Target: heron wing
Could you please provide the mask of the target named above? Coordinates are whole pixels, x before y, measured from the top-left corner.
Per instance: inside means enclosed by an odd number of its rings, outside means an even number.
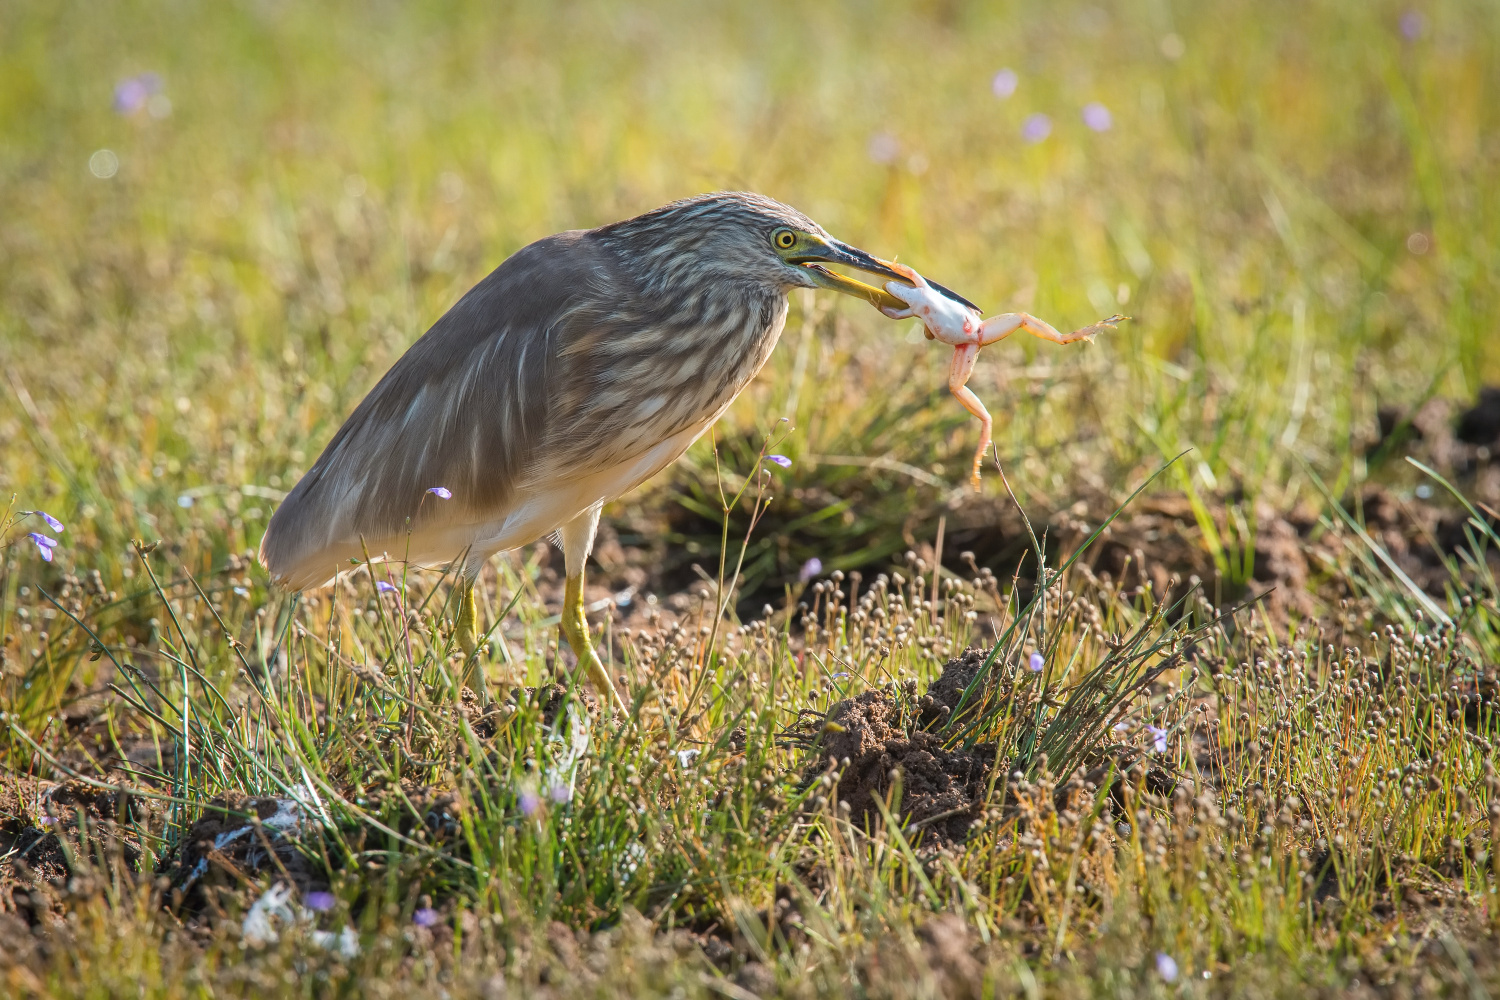
[[[534,465],[556,418],[554,388],[572,366],[562,349],[592,324],[591,304],[600,301],[597,289],[623,281],[610,257],[586,232],[570,232],[543,239],[514,254],[471,290],[411,346],[362,401],[274,514],[261,544],[260,559],[279,583],[296,590],[324,583],[362,551],[400,556],[409,533],[442,534],[442,529],[503,518]],[[433,486],[451,491],[451,500],[428,494]]]

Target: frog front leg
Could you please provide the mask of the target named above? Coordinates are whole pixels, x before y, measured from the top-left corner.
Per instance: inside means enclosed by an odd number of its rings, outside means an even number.
[[[974,455],[971,472],[971,485],[977,493],[981,489],[980,469],[983,458],[990,445],[992,434],[992,418],[981,401],[966,385],[974,370],[980,344],[971,343],[957,346],[950,366],[949,387],[951,392],[965,408],[980,421],[981,429],[980,441]]]

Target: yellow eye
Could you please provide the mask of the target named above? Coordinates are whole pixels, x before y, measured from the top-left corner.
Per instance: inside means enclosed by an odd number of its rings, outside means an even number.
[[[796,236],[790,230],[780,230],[775,233],[774,238],[775,245],[779,248],[784,249],[790,249],[796,243]]]

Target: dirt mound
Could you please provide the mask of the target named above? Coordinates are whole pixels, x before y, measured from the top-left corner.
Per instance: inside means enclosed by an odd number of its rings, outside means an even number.
[[[1500,386],[1482,387],[1471,406],[1459,409],[1455,401],[1441,398],[1431,399],[1411,410],[1383,406],[1379,413],[1378,431],[1367,452],[1370,472],[1377,473],[1386,466],[1402,467],[1403,477],[1408,474],[1401,459],[1411,456],[1436,469],[1460,488],[1470,498],[1494,506],[1500,503]],[[1451,507],[1436,484],[1429,484],[1434,492],[1433,501],[1441,506]]]
[[[1462,413],[1457,421],[1456,436],[1460,441],[1476,445],[1491,445],[1500,444],[1500,387],[1491,386],[1482,389],[1474,406]]]
[[[979,687],[968,691],[982,670],[988,652],[980,649],[968,649],[957,658],[948,662],[939,677],[930,685],[926,694],[919,702],[921,726],[925,729],[937,729],[951,722],[970,718],[979,709],[983,694]]]
[[[848,757],[856,766],[867,759],[884,751],[887,745],[899,735],[898,720],[899,710],[894,700],[883,690],[873,690],[832,705],[828,714],[828,723],[843,730],[831,732],[824,744],[824,755],[840,761]]]
[[[819,756],[839,760],[842,771],[835,792],[839,801],[848,803],[854,824],[873,828],[881,819],[876,800],[886,801],[899,774],[902,790],[899,809],[907,837],[921,837],[925,843],[958,843],[965,839],[971,825],[983,811],[986,785],[995,754],[993,746],[946,749],[941,737],[918,727],[924,719],[936,721],[949,715],[983,663],[983,654],[973,650],[950,662],[919,704],[927,706],[905,726],[901,705],[884,690],[871,691],[833,705],[826,720],[842,730],[829,732]]]
[[[232,888],[252,882],[261,874],[272,873],[295,886],[302,893],[327,887],[327,879],[298,847],[298,836],[309,824],[302,805],[291,799],[230,795],[213,800],[186,834],[172,878],[174,888],[182,893],[188,910],[198,910],[205,902],[208,891],[216,887]]]
[[[142,817],[145,807],[124,790],[102,789],[79,782],[69,782],[48,787],[31,806],[23,804],[12,789],[0,797],[0,900],[0,911],[14,910],[28,915],[33,923],[41,918],[38,908],[47,909],[46,894],[34,893],[32,889],[64,886],[70,878],[91,867],[106,869],[119,865],[130,871],[138,870],[142,855],[140,845],[118,824]]]
[[[464,693],[465,710],[469,715],[475,734],[483,741],[495,736],[517,712],[528,709],[538,712],[543,727],[551,727],[556,723],[558,716],[570,706],[592,717],[599,712],[597,695],[588,688],[580,686],[571,690],[560,683],[548,682],[536,687],[511,688],[502,699],[491,703],[487,708],[480,709],[476,696],[466,689]]]
[[[1459,550],[1472,550],[1472,538],[1477,535],[1465,510],[1456,510],[1418,499],[1407,500],[1388,490],[1373,486],[1362,493],[1359,505],[1367,532],[1401,567],[1404,572],[1429,593],[1441,596],[1452,581],[1449,562]],[[1492,569],[1500,569],[1500,555],[1492,547],[1485,553]],[[1486,515],[1486,520],[1493,528],[1500,520]]]
[[[1205,498],[1206,510],[1220,539],[1236,539],[1241,516],[1254,528],[1250,578],[1237,583],[1223,578],[1189,497],[1179,493],[1165,492],[1138,497],[1108,525],[1081,558],[1092,571],[1130,589],[1150,583],[1157,597],[1173,601],[1185,592],[1194,576],[1201,580],[1210,598],[1219,603],[1267,594],[1272,612],[1310,611],[1308,537],[1319,521],[1311,507],[1281,512],[1262,502],[1233,513],[1221,499]],[[1022,600],[1030,598],[1029,538],[1009,499],[982,498],[971,501],[950,516],[944,562],[953,571],[967,573],[965,554],[1005,576],[1021,565]],[[1076,551],[1115,509],[1116,498],[1094,495],[1048,515],[1033,514],[1033,527],[1048,534],[1049,560]],[[932,547],[918,545],[915,551],[931,563]]]
[[[569,701],[569,689],[558,683],[554,682],[534,689],[525,689],[522,694],[531,704],[539,708],[543,725],[550,727],[556,722],[558,716],[565,708]],[[592,713],[597,711],[597,696],[590,690],[581,686],[573,690],[572,701],[587,712]]]
[[[188,911],[200,910],[215,887],[232,888],[258,882],[267,877],[294,885],[300,894],[328,889],[330,873],[322,860],[318,840],[329,835],[314,803],[287,798],[257,797],[234,794],[213,800],[185,836],[170,876]],[[457,797],[450,791],[418,785],[366,789],[363,807],[389,828],[439,848],[463,851],[462,827],[458,819]],[[358,848],[367,838],[384,839],[384,832],[352,822],[342,825],[342,835]]]

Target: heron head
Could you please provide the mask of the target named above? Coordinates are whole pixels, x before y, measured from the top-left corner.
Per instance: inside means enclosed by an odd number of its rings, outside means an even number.
[[[838,240],[801,212],[767,197],[747,192],[719,192],[679,201],[642,216],[604,229],[626,254],[648,272],[647,285],[673,286],[682,280],[711,278],[731,282],[747,282],[784,292],[797,287],[830,289],[877,304],[903,309],[905,305],[880,287],[887,280],[906,282],[905,278],[876,256]],[[880,281],[873,286],[832,269],[834,265],[879,276]],[[939,290],[968,305],[966,300],[934,284]]]

